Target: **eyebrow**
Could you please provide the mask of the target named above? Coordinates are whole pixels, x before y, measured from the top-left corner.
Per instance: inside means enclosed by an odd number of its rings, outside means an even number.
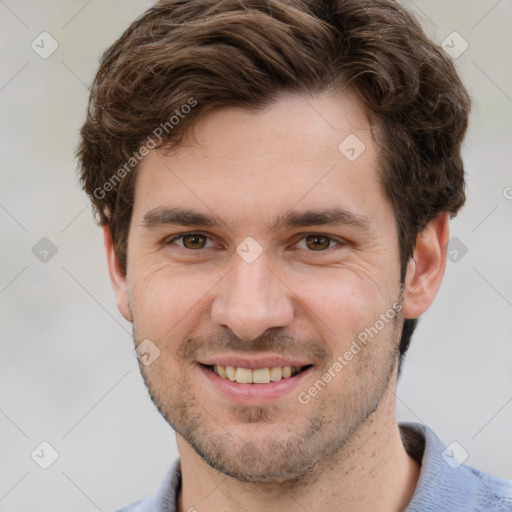
[[[297,211],[292,210],[276,216],[269,226],[269,232],[276,232],[284,228],[293,228],[317,225],[326,225],[335,226],[346,225],[362,231],[370,232],[373,228],[373,224],[367,216],[353,213],[341,208],[332,208],[328,209]],[[157,207],[146,212],[143,217],[142,226],[149,229],[166,226],[209,227],[215,227],[225,224],[218,216],[209,215],[190,209],[166,207]]]

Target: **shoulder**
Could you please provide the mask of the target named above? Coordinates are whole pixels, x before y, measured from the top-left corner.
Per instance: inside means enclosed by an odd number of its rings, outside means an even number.
[[[432,430],[422,424],[406,423],[400,425],[402,438],[404,445],[410,456],[417,460],[421,465],[420,477],[415,492],[405,512],[512,512],[512,481],[503,479],[462,464],[456,460],[454,450],[454,443],[445,446]]]
[[[114,512],[149,512],[153,510],[152,506],[153,502],[153,497],[140,500],[127,506],[117,510]]]
[[[462,466],[467,473],[467,480],[471,479],[475,481],[474,489],[480,510],[485,511],[493,511],[508,512],[512,511],[512,481],[500,478],[471,467]]]

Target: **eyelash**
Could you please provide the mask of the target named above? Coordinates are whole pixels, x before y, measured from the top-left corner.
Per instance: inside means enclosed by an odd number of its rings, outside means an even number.
[[[330,245],[327,249],[315,251],[314,250],[302,249],[312,253],[316,252],[319,253],[324,253],[336,247],[347,245],[347,241],[337,237],[323,233],[313,232],[302,234],[302,236],[292,245],[295,245],[310,236],[317,236],[329,238],[330,242],[335,242],[336,245],[332,247]],[[204,233],[198,232],[188,232],[176,235],[164,241],[164,245],[168,246],[172,244],[177,240],[182,239],[186,236],[193,235],[198,235],[207,238],[210,242],[212,238]],[[212,248],[210,247],[206,247],[199,249],[189,249],[183,246],[178,245],[179,249],[190,253],[195,252],[200,252],[205,249]]]

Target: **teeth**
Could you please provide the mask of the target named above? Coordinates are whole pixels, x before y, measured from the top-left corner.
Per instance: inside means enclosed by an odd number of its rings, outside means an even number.
[[[271,382],[270,381],[270,371],[267,367],[262,369],[257,369],[252,371],[252,382],[255,383],[260,383],[262,384]]]
[[[300,371],[302,367],[300,366],[291,366],[264,368],[252,370],[247,368],[219,365],[215,365],[210,369],[222,378],[241,383],[249,384],[253,383],[258,384],[263,384],[278,381],[285,378],[288,378]]]
[[[282,376],[282,368],[280,367],[273,367],[271,368],[270,369],[270,380],[273,381],[277,381],[281,380]]]
[[[234,381],[236,380],[236,371],[235,367],[231,366],[226,366],[226,375],[229,380]]]
[[[252,381],[252,370],[238,367],[236,370],[235,378],[236,382],[241,383],[251,383]]]

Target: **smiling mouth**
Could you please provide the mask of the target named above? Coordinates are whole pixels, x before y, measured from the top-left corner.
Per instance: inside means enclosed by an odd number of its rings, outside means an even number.
[[[244,384],[266,384],[271,382],[275,382],[292,377],[297,374],[311,367],[313,365],[297,366],[280,366],[256,369],[251,369],[239,367],[219,365],[202,365],[223,379]]]

